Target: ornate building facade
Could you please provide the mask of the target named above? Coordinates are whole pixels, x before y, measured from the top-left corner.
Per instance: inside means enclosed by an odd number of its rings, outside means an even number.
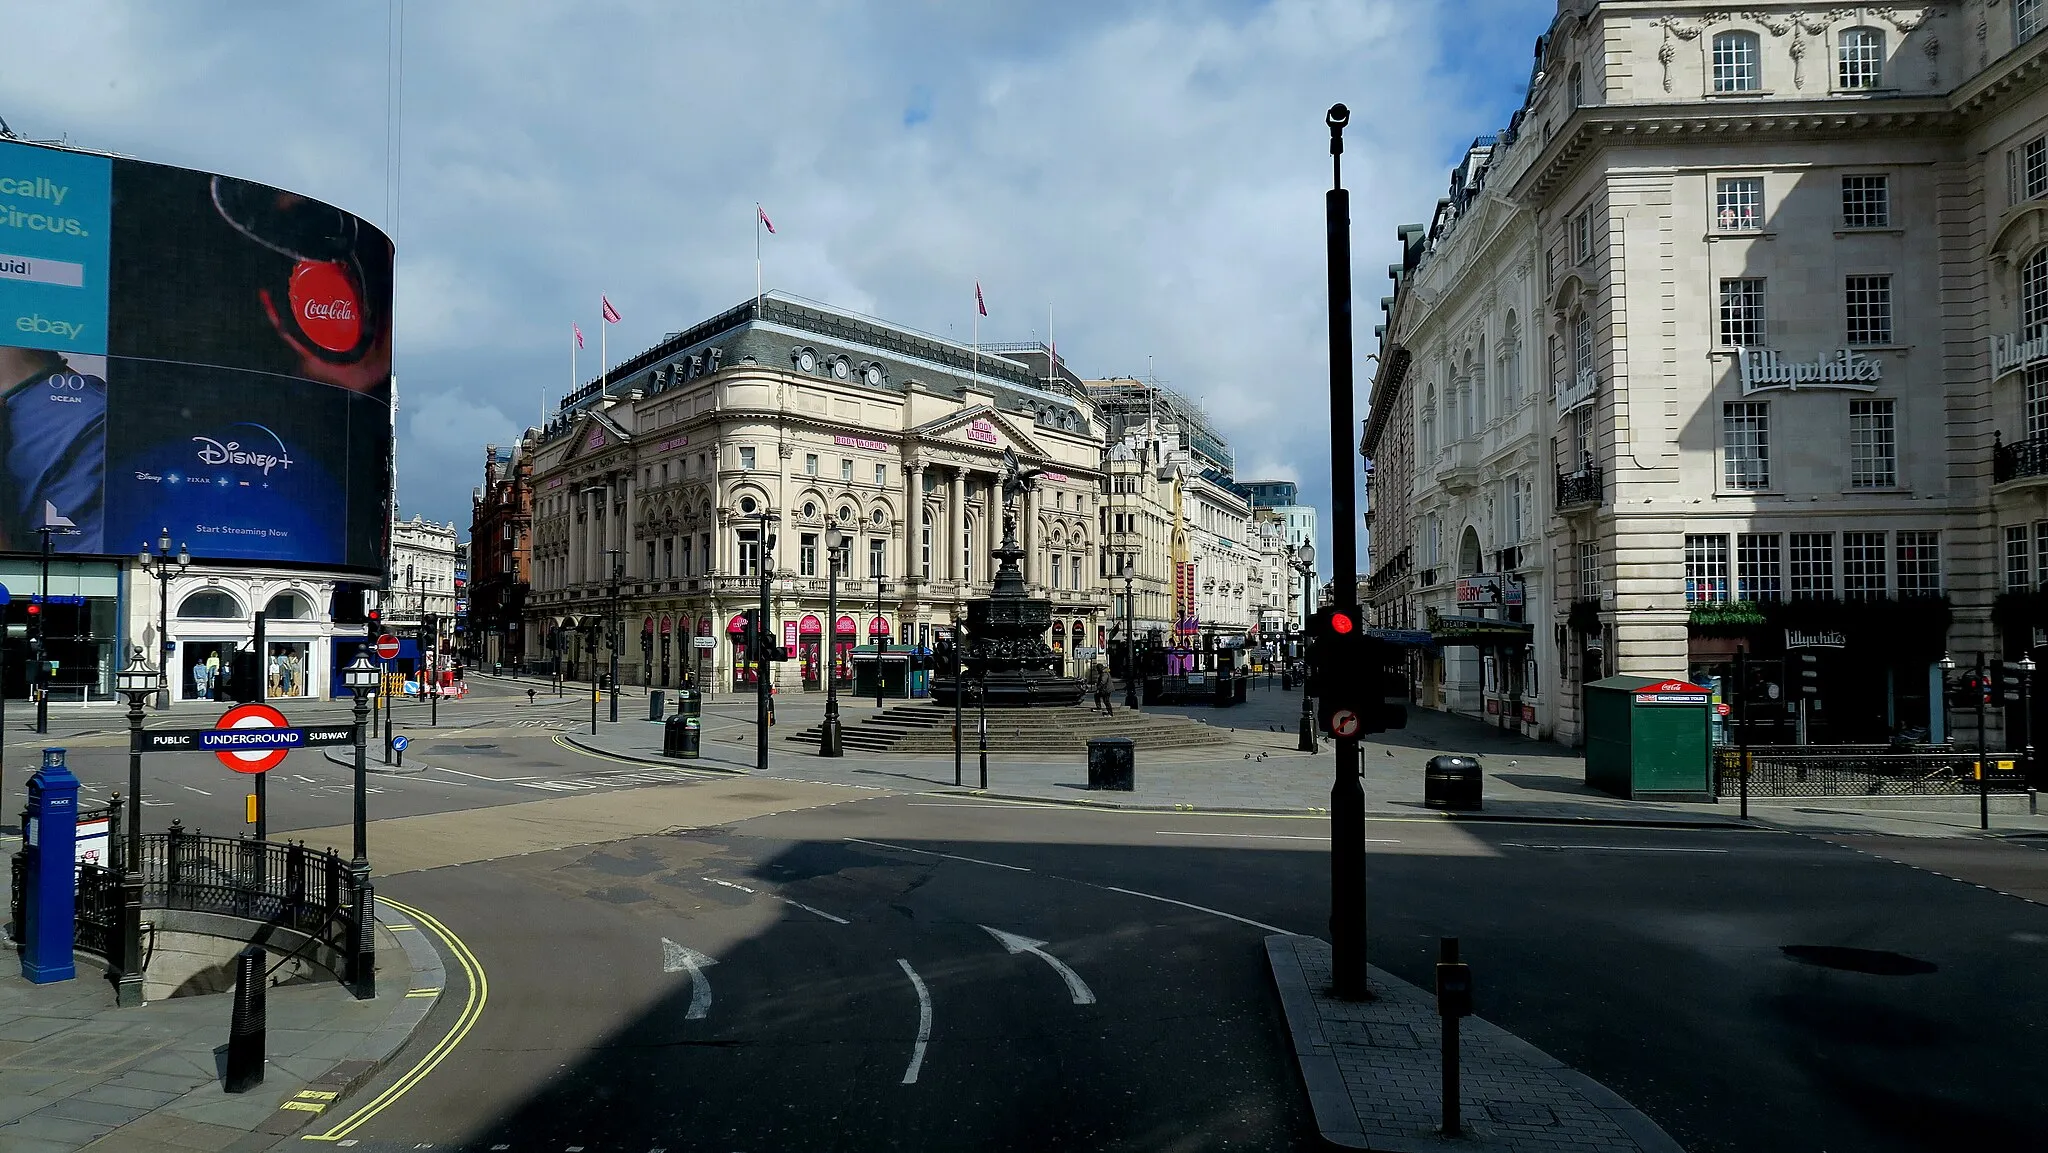
[[[1617,671],[1716,682],[1739,650],[1775,660],[1792,634],[1825,635],[1819,696],[1803,714],[1766,717],[1771,737],[1858,740],[1943,736],[1939,657],[2032,652],[2048,527],[2048,132],[2048,46],[2039,3],[1968,2],[1828,8],[1681,0],[1645,5],[1566,0],[1543,38],[1525,103],[1504,132],[1478,144],[1424,239],[1422,256],[1397,277],[1364,451],[1377,462],[1373,493],[1374,619],[1416,630],[1444,620],[1443,594],[1522,577],[1537,733],[1579,740],[1583,683]],[[1430,704],[1471,711],[1455,624],[1435,637],[1444,694]],[[1414,464],[1403,485],[1386,475],[1396,429],[1413,435]],[[1521,540],[1512,532],[1515,485],[1523,488]]]

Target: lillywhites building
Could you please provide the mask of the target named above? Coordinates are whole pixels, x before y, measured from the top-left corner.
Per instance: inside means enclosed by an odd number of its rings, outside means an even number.
[[[529,660],[555,660],[572,677],[609,665],[615,628],[622,681],[638,684],[744,688],[757,676],[740,647],[741,612],[757,606],[764,568],[770,584],[769,628],[793,658],[769,669],[776,684],[795,690],[821,688],[827,675],[848,677],[853,649],[878,643],[925,648],[963,616],[968,598],[987,595],[1001,529],[1000,474],[1007,451],[1036,476],[1036,487],[1018,501],[1018,531],[1030,593],[1054,602],[1049,644],[1067,660],[1101,639],[1106,615],[1102,554],[1104,430],[1078,379],[1047,353],[1031,363],[771,293],[714,317],[620,364],[573,395],[521,449],[532,458],[532,550],[523,646]],[[834,529],[846,534],[836,621],[827,610],[829,549]]]
[[[1412,631],[1423,704],[1516,720],[1531,735],[1579,741],[1583,684],[1615,672],[1707,680],[1728,674],[1739,649],[1770,660],[1793,648],[1820,656],[1820,695],[1805,718],[1813,741],[1943,736],[1939,658],[2018,658],[2048,631],[2048,318],[2048,11],[2038,2],[1852,6],[1569,2],[1540,39],[1526,101],[1505,130],[1475,141],[1428,225],[1402,235],[1363,451],[1370,460],[1374,623]],[[1758,739],[1790,738],[1794,717],[1764,716]]]

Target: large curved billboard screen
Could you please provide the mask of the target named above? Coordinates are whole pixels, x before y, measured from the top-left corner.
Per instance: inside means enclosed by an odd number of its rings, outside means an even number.
[[[292,193],[223,175],[0,140],[0,551],[33,551],[45,524],[59,527],[50,544],[59,553],[131,554],[166,529],[198,558],[385,572],[390,519],[392,243],[353,214]]]

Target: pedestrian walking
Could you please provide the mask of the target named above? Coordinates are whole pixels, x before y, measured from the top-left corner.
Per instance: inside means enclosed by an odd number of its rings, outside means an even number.
[[[1093,665],[1094,677],[1094,708],[1108,715],[1113,715],[1113,709],[1111,693],[1111,677],[1108,669],[1098,661]]]

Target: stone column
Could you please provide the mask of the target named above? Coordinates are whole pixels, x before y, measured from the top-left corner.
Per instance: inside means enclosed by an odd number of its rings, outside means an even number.
[[[1036,528],[1040,496],[1039,490],[1034,487],[1026,490],[1020,503],[1018,526],[1019,545],[1025,550],[1024,567],[1027,586],[1038,586],[1044,577],[1039,556],[1040,544]]]
[[[902,505],[905,542],[902,573],[905,578],[922,576],[921,560],[923,501],[923,480],[924,464],[912,463],[903,468],[905,498]]]
[[[956,583],[962,580],[962,552],[966,521],[965,469],[955,468],[952,472],[948,492],[948,506],[946,520],[945,572],[948,580]]]

